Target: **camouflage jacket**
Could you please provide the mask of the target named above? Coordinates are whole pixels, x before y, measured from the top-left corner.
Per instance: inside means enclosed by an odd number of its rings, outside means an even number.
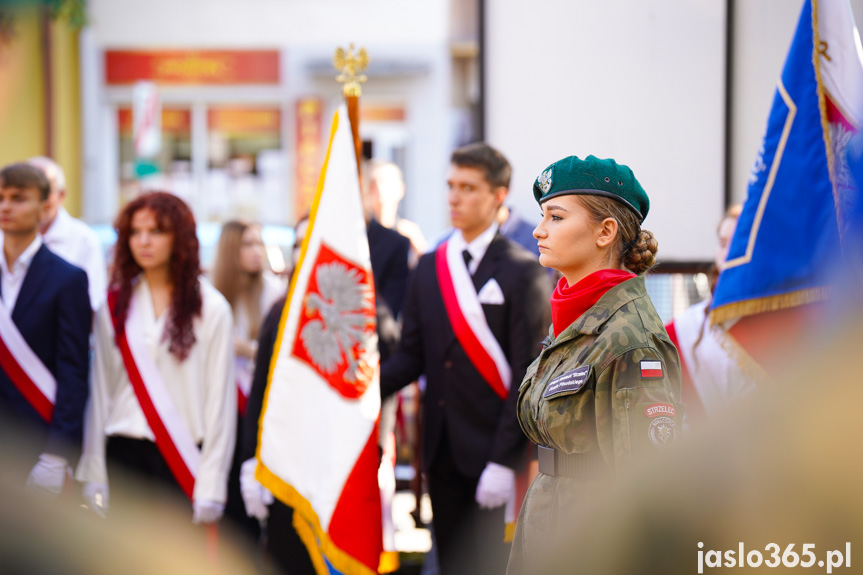
[[[555,338],[552,327],[539,356],[529,367],[519,390],[518,418],[524,432],[535,443],[570,454],[577,453],[592,461],[607,464],[609,474],[620,472],[627,462],[639,455],[648,455],[673,443],[681,428],[683,415],[678,354],[646,292],[643,277],[636,277],[613,287],[599,301]],[[608,482],[600,479],[577,479],[540,473],[529,488],[518,518],[507,574],[538,573],[537,568],[558,545],[566,545],[570,523],[585,515],[580,511]]]
[[[639,452],[663,448],[674,441],[681,428],[682,416],[679,358],[646,292],[643,277],[636,277],[612,288],[599,301],[555,338],[552,329],[539,356],[528,369],[519,390],[518,417],[523,430],[533,442],[568,453],[586,453],[598,450],[611,468],[615,468]]]

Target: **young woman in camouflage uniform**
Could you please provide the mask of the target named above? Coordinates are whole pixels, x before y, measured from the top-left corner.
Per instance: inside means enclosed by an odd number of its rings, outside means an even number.
[[[581,520],[578,511],[618,474],[625,473],[632,459],[669,447],[678,437],[683,415],[680,400],[680,370],[678,356],[645,289],[643,274],[654,264],[658,244],[651,233],[639,227],[649,209],[649,199],[628,167],[590,156],[583,160],[573,156],[554,163],[534,182],[534,194],[543,211],[543,219],[534,232],[540,251],[540,263],[564,274],[551,298],[553,323],[539,356],[528,369],[519,390],[518,417],[525,434],[539,446],[539,474],[528,490],[518,521],[507,573],[537,573],[554,552],[555,545],[575,543],[566,535]]]

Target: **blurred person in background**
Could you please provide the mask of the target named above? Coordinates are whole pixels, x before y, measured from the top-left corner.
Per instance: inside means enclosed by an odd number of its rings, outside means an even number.
[[[649,210],[649,198],[630,169],[613,160],[570,156],[552,164],[534,181],[533,194],[544,215],[534,232],[540,251],[540,263],[564,274],[551,297],[552,324],[540,355],[528,368],[518,393],[518,420],[529,439],[539,446],[539,473],[528,490],[518,519],[507,574],[531,573],[558,544],[565,544],[561,531],[615,476],[629,473],[635,459],[656,455],[677,441],[682,415],[679,358],[645,289],[644,273],[654,265],[658,244],[652,233],[640,227]]]
[[[51,159],[43,156],[36,156],[27,161],[43,171],[50,184],[50,193],[47,203],[48,207],[47,212],[41,224],[42,239],[46,246],[55,253],[86,272],[88,277],[90,298],[93,311],[98,309],[105,297],[106,291],[106,266],[101,244],[96,233],[82,221],[72,217],[63,206],[67,194],[65,173],[60,165]]]
[[[421,230],[417,224],[398,215],[398,207],[405,195],[406,188],[401,169],[395,163],[372,159],[366,162],[363,174],[367,180],[364,193],[364,203],[367,214],[385,227],[396,231],[410,240],[412,268],[416,263],[417,259],[427,250],[427,242]]]
[[[513,207],[503,204],[498,213],[497,220],[500,227],[500,233],[505,237],[516,243],[535,255],[537,257],[540,256],[536,241],[533,235],[534,226],[519,216]]]
[[[268,269],[265,249],[259,225],[233,220],[223,224],[218,244],[212,275],[213,284],[231,305],[233,311],[234,329],[235,376],[237,389],[238,412],[237,445],[229,478],[226,515],[257,540],[260,530],[257,522],[246,514],[240,489],[242,427],[239,423],[246,410],[246,405],[251,388],[257,350],[259,333],[264,317],[273,304],[285,294],[285,287]]]
[[[401,326],[398,322],[405,296],[409,269],[415,266],[419,256],[427,247],[419,226],[398,216],[398,206],[405,193],[405,185],[401,171],[395,163],[369,160],[363,172],[363,200],[367,223],[367,235],[375,284],[378,343],[381,366],[395,351],[399,342]],[[388,565],[381,565],[385,572],[393,569],[398,562],[391,560],[395,555],[394,530],[391,511],[396,482],[394,472],[396,457],[395,431],[399,401],[397,395],[382,400],[379,424],[379,445],[382,455],[378,478],[381,489],[385,555]]]
[[[742,370],[730,351],[738,345],[727,331],[731,326],[722,324],[710,325],[710,305],[713,299],[709,297],[690,307],[665,326],[669,336],[680,353],[683,399],[686,406],[686,420],[689,425],[703,421],[705,417],[718,411],[752,392],[757,387],[758,379],[753,373],[764,373],[760,370]],[[726,260],[738,219],[743,209],[743,205],[737,204],[728,208],[716,229],[717,246],[716,255],[710,275],[710,292],[715,289]]]
[[[169,192],[147,193],[126,205],[116,219],[117,242],[107,303],[97,313],[95,323],[95,353],[83,452],[76,477],[85,483],[84,495],[90,507],[100,512],[109,509],[109,478],[126,470],[154,489],[169,487],[177,494],[184,493],[192,502],[194,523],[213,524],[223,515],[236,429],[237,392],[233,374],[234,354],[231,309],[224,297],[200,275],[199,248],[194,218],[187,204]],[[113,492],[111,500],[116,511],[123,512],[126,499],[134,494]]]
[[[279,501],[256,479],[258,430],[259,421],[266,392],[271,361],[287,294],[283,293],[267,312],[259,331],[258,348],[253,375],[252,385],[242,426],[240,452],[242,463],[240,477],[240,487],[247,515],[266,525],[266,538],[263,542],[268,556],[283,573],[290,575],[317,575],[305,545],[298,536],[293,525],[293,509]],[[308,216],[304,216],[295,225],[295,241],[292,253],[291,276],[296,272],[303,240],[308,226]]]
[[[679,351],[681,360],[683,400],[687,407],[686,420],[688,424],[696,424],[707,416],[741,399],[756,389],[759,378],[753,375],[753,370],[743,370],[730,352],[738,345],[728,331],[730,325],[711,325],[709,318],[712,298],[708,297],[703,301],[691,306],[666,326],[669,336]],[[723,268],[742,207],[739,203],[728,208],[717,228],[718,245],[713,269],[710,275],[711,294],[715,287]]]
[[[385,398],[425,374],[423,456],[433,513],[433,528],[442,574],[503,572],[509,550],[505,542],[505,506],[515,494],[515,474],[526,453],[527,443],[515,415],[518,384],[539,347],[549,318],[547,302],[550,289],[547,275],[532,256],[499,234],[496,217],[506,195],[512,170],[503,154],[483,142],[453,151],[447,181],[450,213],[455,232],[434,252],[422,256],[411,279],[403,315],[402,340],[397,352],[381,366],[381,393]]]
[[[64,487],[68,465],[75,465],[81,445],[84,411],[88,393],[89,352],[88,345],[92,318],[86,273],[55,254],[45,246],[39,233],[39,224],[49,209],[50,185],[43,172],[28,163],[15,163],[0,169],[0,226],[3,248],[0,258],[1,295],[0,312],[0,374],[0,444],[8,446],[20,445],[27,465],[33,468],[26,483],[57,495]],[[19,479],[23,486],[26,475]]]

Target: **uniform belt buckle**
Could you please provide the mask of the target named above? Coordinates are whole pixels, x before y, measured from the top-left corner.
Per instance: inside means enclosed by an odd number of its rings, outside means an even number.
[[[538,465],[539,471],[547,475],[556,476],[557,474],[556,457],[556,450],[552,448],[539,445],[538,448]]]

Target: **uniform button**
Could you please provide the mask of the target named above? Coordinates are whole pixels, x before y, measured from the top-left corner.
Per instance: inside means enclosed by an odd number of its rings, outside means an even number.
[[[438,406],[440,407],[444,407],[445,405],[445,401],[441,399],[442,400],[438,400]]]
[[[452,361],[450,360],[448,360],[444,362],[444,368],[447,369],[451,369],[453,365]]]

